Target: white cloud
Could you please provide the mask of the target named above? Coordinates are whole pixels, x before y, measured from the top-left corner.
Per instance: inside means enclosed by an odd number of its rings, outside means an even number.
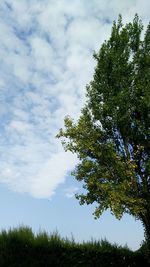
[[[79,190],[79,188],[74,186],[71,186],[67,188],[63,191],[65,191],[65,195],[67,198],[71,198],[75,196],[75,195]]]
[[[62,125],[64,116],[68,114],[77,119],[85,98],[85,85],[91,80],[95,64],[92,56],[93,50],[98,50],[101,44],[110,34],[111,26],[112,21],[117,18],[118,14],[122,13],[125,22],[131,20],[137,11],[142,18],[145,25],[149,18],[148,8],[150,4],[149,0],[143,1],[139,0],[125,1],[113,0],[109,1],[95,0],[91,1],[83,0],[74,0],[69,2],[68,0],[2,0],[0,3],[0,25],[1,29],[0,42],[0,67],[1,71],[0,84],[0,121],[1,125],[0,130],[0,182],[5,184],[10,188],[18,192],[27,193],[35,197],[49,197],[53,195],[58,185],[64,182],[65,178],[74,167],[77,160],[75,156],[64,152],[60,142],[54,137]],[[66,196],[71,197],[78,188],[69,188],[66,192]]]

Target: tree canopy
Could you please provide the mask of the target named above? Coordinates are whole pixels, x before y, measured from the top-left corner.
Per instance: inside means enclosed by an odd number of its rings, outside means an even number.
[[[86,102],[84,107],[81,111],[81,115],[76,123],[69,116],[65,118],[65,124],[64,129],[60,129],[58,136],[63,138],[63,144],[65,149],[77,154],[79,159],[79,163],[74,170],[73,174],[78,181],[82,181],[86,192],[77,196],[81,204],[91,204],[96,202],[97,206],[94,213],[96,217],[100,216],[104,210],[109,209],[117,218],[121,218],[124,213],[130,214],[141,220],[145,227],[146,234],[150,237],[150,133],[150,24],[148,25],[143,38],[141,36],[143,29],[143,25],[137,14],[133,20],[133,22],[123,25],[121,16],[119,16],[118,21],[114,22],[109,40],[105,41],[98,52],[93,55],[97,63],[92,81],[87,85],[86,92]]]

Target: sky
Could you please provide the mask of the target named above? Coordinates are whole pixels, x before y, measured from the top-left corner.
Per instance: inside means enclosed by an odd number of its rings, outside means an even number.
[[[111,242],[115,242],[121,245],[127,244],[131,249],[137,249],[144,238],[142,224],[130,216],[125,215],[121,221],[116,220],[108,211],[99,219],[95,221],[92,214],[94,206],[80,206],[74,195],[81,191],[81,186],[70,174],[77,162],[76,155],[64,151],[60,141],[54,137],[62,126],[65,115],[69,115],[76,120],[79,116],[85,101],[85,86],[92,80],[95,64],[93,57],[94,51],[98,51],[105,39],[109,38],[113,21],[117,19],[118,15],[122,14],[124,23],[131,21],[137,12],[146,27],[149,21],[150,0],[128,0],[124,1],[116,0],[95,0],[91,1],[85,0],[0,0],[0,7],[0,204],[0,229],[6,229],[23,225],[31,226],[34,231],[44,230],[51,232],[57,230],[64,237],[73,235],[76,241],[106,238]]]

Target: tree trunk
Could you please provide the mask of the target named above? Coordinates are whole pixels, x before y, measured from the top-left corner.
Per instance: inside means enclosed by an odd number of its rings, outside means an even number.
[[[144,216],[143,215],[141,219],[144,229],[145,235],[145,239],[146,251],[145,251],[147,259],[148,259],[149,265],[150,263],[150,212],[147,212]]]

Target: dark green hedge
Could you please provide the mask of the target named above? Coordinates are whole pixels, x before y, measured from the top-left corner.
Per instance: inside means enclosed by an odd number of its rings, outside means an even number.
[[[133,252],[126,248],[120,247],[116,245],[111,245],[109,242],[105,241],[96,242],[92,241],[87,243],[79,244],[69,240],[61,239],[58,234],[47,235],[46,233],[43,233],[36,235],[33,234],[31,229],[27,228],[21,228],[17,229],[7,231],[2,231],[0,234],[0,267],[53,267],[57,266],[62,267],[106,267],[136,267],[143,267],[141,266],[147,267],[148,265],[143,253],[139,252]]]

